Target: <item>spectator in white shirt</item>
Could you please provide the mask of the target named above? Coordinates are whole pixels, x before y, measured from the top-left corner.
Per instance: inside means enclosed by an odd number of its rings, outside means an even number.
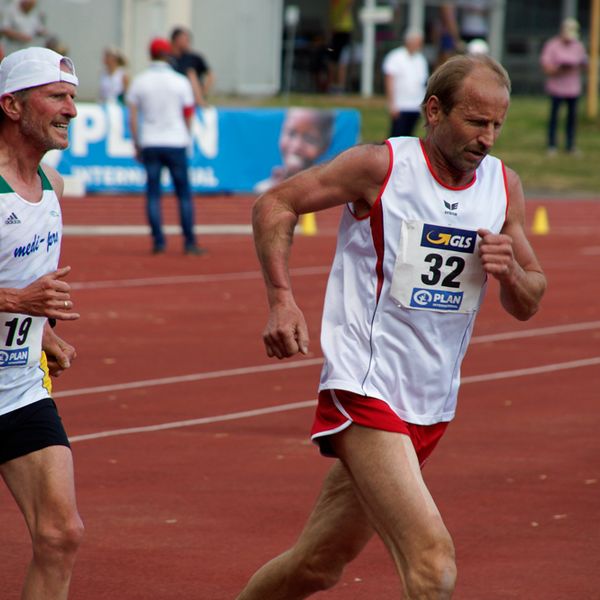
[[[424,97],[429,72],[428,63],[422,52],[423,40],[423,33],[415,28],[406,32],[404,46],[395,49],[388,53],[384,59],[382,67],[385,78],[385,88],[389,111],[391,118],[391,130],[390,137],[405,136],[412,135],[420,115],[421,105]]]
[[[125,57],[121,51],[114,47],[108,47],[104,49],[103,58],[103,68],[100,79],[100,98],[101,102],[114,102],[124,104],[125,100],[125,95],[129,82],[129,76],[126,68],[127,62]]]
[[[171,43],[163,38],[155,38],[150,45],[149,50],[152,63],[146,70],[134,78],[126,94],[131,134],[136,150],[136,158],[143,163],[147,174],[147,214],[153,238],[153,254],[159,254],[165,252],[166,242],[162,228],[161,209],[161,174],[163,166],[168,168],[179,203],[181,224],[184,237],[184,253],[196,255],[203,254],[205,250],[197,246],[194,231],[194,210],[188,172],[187,148],[190,143],[190,127],[195,108],[193,90],[187,77],[175,71],[169,63],[171,52]]]

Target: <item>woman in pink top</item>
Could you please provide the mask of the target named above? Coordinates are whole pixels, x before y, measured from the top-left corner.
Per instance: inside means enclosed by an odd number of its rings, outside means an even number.
[[[558,115],[560,106],[563,101],[567,104],[566,138],[566,151],[573,153],[577,152],[574,144],[575,140],[577,102],[582,90],[582,82],[581,73],[582,69],[587,63],[587,56],[584,46],[579,40],[579,24],[575,19],[567,18],[562,22],[559,34],[546,42],[543,48],[540,59],[541,65],[547,77],[545,89],[551,99],[551,109],[548,130],[548,154],[555,154],[557,146],[556,141],[556,134]]]

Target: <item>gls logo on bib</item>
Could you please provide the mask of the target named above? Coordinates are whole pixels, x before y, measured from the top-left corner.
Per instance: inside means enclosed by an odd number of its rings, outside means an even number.
[[[427,224],[424,223],[421,241],[421,246],[439,249],[451,250],[464,253],[473,253],[476,246],[477,233],[473,231]]]

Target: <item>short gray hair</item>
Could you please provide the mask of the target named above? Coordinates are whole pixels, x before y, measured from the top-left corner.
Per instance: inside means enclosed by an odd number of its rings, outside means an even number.
[[[404,41],[406,41],[412,38],[416,38],[417,37],[421,39],[422,41],[424,38],[424,33],[422,29],[416,27],[412,27],[408,29],[407,29],[404,34]]]

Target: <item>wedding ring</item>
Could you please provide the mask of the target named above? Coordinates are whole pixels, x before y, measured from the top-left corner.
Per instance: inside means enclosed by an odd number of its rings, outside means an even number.
[[[68,308],[68,301],[64,301],[65,310],[66,309]]]

